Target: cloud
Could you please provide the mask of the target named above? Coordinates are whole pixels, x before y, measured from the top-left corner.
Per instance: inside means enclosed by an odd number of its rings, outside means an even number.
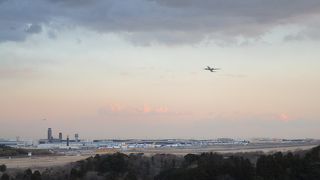
[[[284,122],[288,122],[290,120],[288,115],[284,113],[282,113],[279,115],[279,119]]]
[[[155,112],[160,113],[167,113],[169,111],[167,107],[158,107],[160,108],[156,108],[155,111]]]
[[[42,31],[42,27],[40,25],[36,24],[27,24],[26,29],[25,27],[25,32],[32,34],[36,34],[41,32]]]
[[[306,28],[296,33],[288,35],[284,37],[284,41],[290,42],[291,41],[296,41],[309,40],[313,40],[317,41],[320,40],[320,32],[319,34],[320,26],[320,22],[317,23],[319,24],[314,24],[307,27],[309,28]],[[314,23],[316,23],[315,21]]]
[[[154,43],[177,44],[187,44],[210,40],[226,41],[231,40],[240,36],[247,38],[256,38],[278,26],[289,24],[294,24],[309,27],[312,22],[306,22],[306,19],[319,19],[320,11],[320,1],[316,0],[240,0],[139,0],[38,0],[22,1],[16,0],[4,1],[2,0],[0,8],[0,41],[19,41],[23,40],[31,33],[40,33],[44,25],[49,28],[66,27],[80,27],[101,33],[116,33],[136,44],[148,45]],[[319,27],[314,31],[319,37]],[[29,25],[28,30],[24,28]]]
[[[167,106],[151,106],[147,104],[145,104],[141,107],[134,107],[122,104],[116,103],[112,103],[106,108],[100,108],[98,111],[99,114],[104,115],[147,115],[145,114],[154,115],[166,114],[169,115],[177,115],[177,113],[171,112]]]
[[[306,120],[306,117],[300,118],[302,117],[299,118],[293,115],[289,115],[288,113],[280,112],[273,112],[265,113],[267,112],[262,113],[244,112],[228,112],[227,114],[223,113],[217,114],[213,113],[209,113],[205,119],[221,120],[225,121],[229,121],[233,122],[237,121],[242,122],[255,122],[263,124],[270,123],[275,123],[273,124],[282,123],[289,123],[287,122],[293,123],[298,122],[302,122]]]
[[[119,112],[123,111],[124,107],[123,105],[119,104],[111,104],[110,107],[111,111],[114,112]]]
[[[143,112],[146,113],[150,113],[152,110],[150,106],[146,105],[144,105],[143,108]]]

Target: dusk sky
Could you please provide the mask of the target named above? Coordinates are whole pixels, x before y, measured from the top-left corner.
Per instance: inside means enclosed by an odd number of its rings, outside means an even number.
[[[56,138],[58,132],[71,135],[78,132],[81,138],[190,138],[206,139],[222,137],[242,138],[259,137],[292,138],[320,138],[320,0],[314,0],[0,0],[0,138],[14,138],[18,136],[26,138],[45,138],[47,128],[51,127]],[[213,73],[203,70],[207,66],[219,67],[220,71]]]

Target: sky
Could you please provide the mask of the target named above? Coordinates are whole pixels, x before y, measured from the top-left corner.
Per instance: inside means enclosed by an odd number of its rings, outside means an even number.
[[[185,138],[206,139],[223,137],[240,138],[262,137],[285,138],[319,138],[320,120],[320,1],[314,0],[129,0],[0,0],[0,138],[14,138],[18,136],[26,138],[45,138],[48,126],[53,129],[53,135],[57,137],[59,131],[68,136],[79,132],[80,138],[88,139],[101,138]],[[207,66],[219,67],[220,71],[213,73],[203,70]]]

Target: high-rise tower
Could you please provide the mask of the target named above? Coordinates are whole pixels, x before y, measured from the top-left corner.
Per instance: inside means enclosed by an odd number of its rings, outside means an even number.
[[[67,146],[69,146],[69,136],[67,136]]]
[[[61,131],[59,134],[59,141],[62,142],[63,138]]]
[[[50,128],[48,128],[48,132],[46,133],[48,133],[48,137],[47,137],[49,142],[51,142],[53,138],[52,135],[52,129]]]
[[[77,132],[75,135],[75,141],[76,143],[79,142],[79,136]]]

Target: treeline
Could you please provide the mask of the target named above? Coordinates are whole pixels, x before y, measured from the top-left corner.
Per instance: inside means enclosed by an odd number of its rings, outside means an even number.
[[[34,155],[48,155],[53,154],[50,151],[46,150],[34,149],[30,149],[14,148],[8,146],[2,145],[0,145],[0,157],[4,157],[17,156],[21,156],[28,155],[29,151],[30,152]]]
[[[268,155],[258,155],[255,161],[251,161],[247,158],[242,156],[229,154],[227,155],[212,153],[204,153],[197,155],[193,154],[189,154],[185,156],[179,156],[164,154],[160,154],[149,157],[142,154],[133,154],[127,155],[119,153],[103,155],[97,155],[78,162],[69,168],[57,171],[51,171],[47,170],[43,172],[28,170],[19,174],[19,177],[15,176],[15,180],[56,180],[60,179],[81,180],[146,180],[239,180],[320,180],[320,145],[305,153],[283,153],[279,152]],[[9,175],[3,174],[7,179]]]
[[[280,152],[270,155],[261,155],[257,160],[256,164],[251,163],[249,160],[242,157],[238,157],[234,156],[226,157],[218,154],[206,153],[199,155],[194,155],[190,154],[185,156],[184,167],[170,169],[166,171],[163,171],[154,178],[157,180],[228,180],[320,180],[320,145],[319,147],[314,148],[303,157],[297,154],[290,153],[284,154]]]

